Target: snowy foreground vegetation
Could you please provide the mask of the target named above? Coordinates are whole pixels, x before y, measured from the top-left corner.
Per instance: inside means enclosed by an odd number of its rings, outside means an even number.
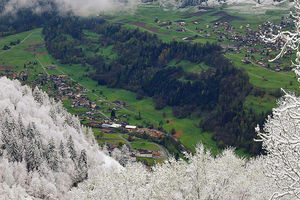
[[[12,81],[6,78],[0,78],[0,85],[0,170],[0,199],[23,199],[27,196],[50,199],[63,199],[67,193],[71,188],[84,180],[89,176],[91,177],[100,170],[104,171],[108,169],[112,170],[119,168],[119,164],[114,160],[99,151],[97,144],[94,143],[94,139],[91,131],[81,126],[79,120],[65,111],[60,103],[56,103],[44,93],[36,89],[32,92],[31,88],[22,85],[17,81]]]
[[[300,100],[289,94],[280,101],[278,109],[274,110],[274,117],[268,119],[264,131],[258,130],[265,147],[269,154],[249,161],[236,157],[232,149],[225,150],[221,155],[214,158],[201,145],[197,146],[195,155],[186,155],[188,161],[170,159],[162,165],[158,165],[149,171],[142,165],[138,163],[128,163],[124,168],[117,162],[100,151],[93,137],[92,131],[80,125],[79,120],[65,111],[60,103],[56,103],[45,94],[37,89],[33,91],[28,86],[23,86],[17,81],[12,81],[6,78],[0,78],[0,199],[176,199],[180,200],[187,199],[253,199],[257,200],[274,198],[285,199],[296,199],[299,192],[299,162],[299,126]]]

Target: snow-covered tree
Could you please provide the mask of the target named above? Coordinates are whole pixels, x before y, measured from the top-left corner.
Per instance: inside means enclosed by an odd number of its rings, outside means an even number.
[[[60,143],[59,149],[59,153],[62,159],[64,159],[66,155],[65,152],[65,148],[62,140]]]
[[[113,151],[111,153],[111,157],[118,161],[120,161],[122,157],[121,151],[117,148],[113,149]]]
[[[292,64],[295,68],[293,69],[298,77],[300,76],[300,51],[299,47],[300,43],[300,0],[294,0],[294,11],[289,14],[293,17],[294,26],[295,26],[294,30],[285,30],[279,31],[277,35],[271,34],[267,35],[263,33],[262,35],[262,39],[266,42],[271,43],[277,43],[279,39],[284,41],[284,44],[279,54],[274,58],[269,61],[272,62],[276,60],[277,60],[285,55],[289,49],[296,51],[296,58],[294,62],[292,60]]]
[[[97,145],[91,141],[93,140],[90,130],[87,135],[87,129],[81,126],[78,119],[65,111],[61,103],[57,103],[45,94],[36,88],[33,93],[29,87],[23,86],[17,81],[12,81],[4,77],[0,79],[0,199],[66,199],[67,194],[73,186],[85,180],[89,174],[96,174],[100,171],[104,171],[106,167],[118,168],[121,166],[117,162],[100,152]],[[75,152],[81,152],[79,156]],[[81,179],[73,179],[78,176]]]
[[[276,191],[276,187],[271,178],[264,176],[261,165],[264,164],[264,159],[260,158],[252,159],[250,161],[238,158],[231,149],[225,150],[222,154],[215,158],[210,155],[209,151],[205,150],[203,146],[199,144],[194,155],[190,154],[185,155],[189,161],[171,159],[160,165],[156,165],[151,171],[147,170],[141,163],[128,163],[125,168],[118,171],[112,171],[106,170],[93,177],[89,178],[88,180],[72,190],[69,194],[71,199],[127,199],[131,200],[140,199],[167,199],[180,200],[195,199],[199,200],[214,199],[226,199],[230,200],[243,199],[254,199],[259,200],[267,199]]]
[[[67,146],[70,158],[75,162],[77,158],[76,148],[75,150],[75,148],[73,139],[71,135],[70,135],[67,142]]]
[[[278,102],[278,108],[273,109],[273,115],[269,116],[262,130],[258,126],[257,129],[258,135],[263,144],[263,148],[266,150],[267,154],[265,157],[265,171],[268,176],[274,179],[279,189],[273,194],[272,198],[277,199],[287,198],[290,199],[300,199],[300,116],[300,98],[295,96],[296,95],[283,90],[285,95]],[[296,59],[292,63],[295,72],[298,77],[300,76],[300,51],[299,47],[300,43],[300,0],[294,0],[294,11],[290,13],[294,21],[295,29],[293,30],[281,30],[278,34],[274,35],[263,36],[263,39],[267,42],[276,43],[280,39],[285,42],[280,53],[275,58],[269,61],[274,61],[284,56],[289,49],[296,51]]]
[[[121,152],[121,156],[119,161],[121,165],[125,166],[129,161],[130,157],[130,153],[129,149],[125,143],[122,147]]]
[[[88,178],[88,164],[86,152],[85,150],[82,150],[79,157],[78,164],[78,169],[79,175],[81,178],[81,180],[84,180]]]
[[[263,148],[267,151],[266,160],[266,174],[274,179],[280,189],[278,192],[274,193],[274,198],[281,198],[284,196],[291,198],[300,199],[300,124],[300,98],[290,94],[286,94],[278,103],[279,107],[273,110],[273,115],[268,118],[263,130],[257,129],[258,134],[263,142]]]
[[[51,170],[56,171],[58,171],[59,166],[59,162],[58,155],[55,145],[54,139],[53,138],[48,142],[48,146],[46,150],[46,157],[48,165],[49,166]]]

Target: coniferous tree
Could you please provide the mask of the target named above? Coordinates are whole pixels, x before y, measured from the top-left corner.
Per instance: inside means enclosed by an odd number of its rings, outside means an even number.
[[[62,140],[60,143],[59,150],[59,152],[60,156],[64,159],[66,157],[64,145]]]
[[[67,146],[70,158],[72,158],[70,159],[74,161],[72,162],[75,162],[77,158],[77,154],[75,149],[74,142],[71,135],[70,135],[67,142]]]
[[[57,171],[59,166],[58,155],[57,150],[56,152],[55,144],[53,138],[48,142],[48,148],[46,150],[46,156],[47,162],[51,170],[52,169],[53,171]]]

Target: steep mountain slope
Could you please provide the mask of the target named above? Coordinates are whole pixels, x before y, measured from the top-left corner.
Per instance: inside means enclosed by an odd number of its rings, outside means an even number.
[[[98,150],[98,145],[94,143],[94,139],[91,130],[81,126],[79,120],[65,111],[60,103],[56,103],[45,94],[36,88],[33,92],[29,87],[23,86],[17,81],[12,81],[6,78],[1,78],[0,81],[0,199],[23,199],[27,196],[30,200],[31,198],[52,199],[64,199],[66,193],[72,188],[89,177],[93,177],[100,170],[113,170],[119,168],[119,164]]]

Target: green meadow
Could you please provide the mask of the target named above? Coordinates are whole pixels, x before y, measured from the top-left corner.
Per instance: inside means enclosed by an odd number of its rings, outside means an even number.
[[[136,140],[132,142],[131,141],[131,146],[135,149],[143,149],[151,151],[158,151],[161,149],[158,146],[146,140],[145,140],[140,139]]]
[[[30,31],[9,36],[4,38],[0,38],[0,65],[16,67],[17,72],[24,70],[24,64],[31,62],[38,62],[28,72],[35,74],[44,71],[41,65],[45,66],[55,64],[58,66],[58,70],[46,70],[50,74],[67,74],[74,80],[91,91],[87,94],[92,100],[95,100],[100,105],[97,100],[104,99],[108,102],[118,101],[125,101],[128,105],[128,107],[118,110],[116,114],[121,115],[126,114],[130,123],[136,125],[154,124],[156,128],[161,123],[168,132],[174,129],[179,133],[177,136],[181,143],[193,151],[198,142],[201,142],[215,154],[220,151],[212,137],[211,133],[202,132],[198,126],[201,119],[191,116],[190,118],[178,119],[173,116],[171,107],[167,107],[161,110],[156,110],[153,102],[151,98],[145,97],[140,100],[136,100],[136,94],[122,89],[108,88],[105,86],[99,86],[96,81],[88,78],[88,73],[92,72],[91,68],[89,72],[81,65],[62,65],[48,54],[45,47],[36,47],[37,57],[31,49],[32,45],[44,42],[41,29],[35,29]],[[212,28],[206,28],[207,24],[213,24],[213,21],[219,20],[223,17],[215,14],[225,10],[230,15],[240,18],[232,21],[233,26],[237,27],[247,24],[254,28],[266,20],[276,21],[280,20],[280,16],[285,13],[280,11],[269,12],[262,15],[241,15],[235,11],[225,8],[195,15],[190,14],[193,10],[188,10],[182,11],[169,9],[165,10],[154,4],[149,9],[149,5],[141,6],[131,13],[116,14],[112,16],[108,16],[107,20],[116,23],[120,23],[129,28],[138,28],[142,30],[157,34],[159,38],[165,41],[170,41],[174,40],[181,41],[185,37],[191,37],[198,36],[191,42],[217,42],[217,36],[213,34],[209,37],[203,37],[203,35],[195,32],[196,27],[204,29],[210,32]],[[297,81],[293,72],[275,72],[265,68],[250,64],[246,65],[241,60],[245,52],[238,54],[228,54],[227,57],[232,60],[236,67],[243,69],[248,73],[250,81],[253,85],[271,91],[282,88],[298,92],[299,86]],[[276,99],[268,95],[259,98],[251,95],[246,98],[245,105],[257,112],[263,111],[267,112],[276,106]],[[206,70],[207,66],[201,63],[196,65],[187,61],[181,61],[173,60],[167,66],[181,67],[188,72],[202,73],[200,71]],[[170,25],[170,30],[160,24],[167,21],[183,21],[187,23],[186,28],[191,31],[181,32],[173,31],[179,27],[175,24]],[[111,46],[100,48],[98,54],[103,55],[108,61],[116,56]],[[99,143],[103,143],[106,139],[113,141],[114,144],[126,142],[118,136],[105,134]],[[18,45],[13,46],[8,50],[2,50],[3,46],[18,40],[23,41]],[[77,110],[71,108],[70,101],[63,101],[64,105],[71,113],[76,114]],[[143,147],[146,148],[149,142],[145,141],[134,143],[135,148]],[[104,113],[109,115],[108,109],[114,105],[105,105],[101,104]],[[97,34],[85,32],[91,38],[97,38]],[[237,155],[244,155],[242,150],[237,150]],[[285,59],[285,65],[289,65],[289,59]],[[136,119],[140,112],[142,119]],[[160,23],[154,21],[157,17]],[[195,20],[199,24],[193,24]],[[84,51],[89,52],[88,47]],[[151,144],[149,148],[154,148]]]

